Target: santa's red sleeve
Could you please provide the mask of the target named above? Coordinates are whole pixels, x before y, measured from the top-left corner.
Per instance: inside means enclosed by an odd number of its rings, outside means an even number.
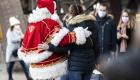
[[[69,31],[67,30],[69,29],[64,28],[60,29],[60,30],[54,37],[51,41],[51,44],[56,45],[54,46],[60,45],[61,46],[65,46],[69,44],[74,43],[78,45],[81,45],[85,43],[86,42],[86,38],[85,33],[83,29],[84,28],[79,27],[81,28],[78,27],[76,28],[71,32],[70,32],[64,36],[64,33]],[[62,34],[63,36],[64,37],[61,36]]]

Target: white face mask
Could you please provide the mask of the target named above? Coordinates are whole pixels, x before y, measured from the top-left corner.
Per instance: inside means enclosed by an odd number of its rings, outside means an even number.
[[[129,18],[130,17],[123,16],[122,18],[122,22],[126,24],[127,22],[128,24]]]
[[[101,18],[105,17],[107,13],[104,11],[102,11],[98,10],[98,16]]]

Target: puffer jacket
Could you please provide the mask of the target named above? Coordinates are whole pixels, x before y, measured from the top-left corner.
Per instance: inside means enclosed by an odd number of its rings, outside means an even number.
[[[98,40],[99,44],[100,50],[101,53],[99,54],[108,53],[112,51],[116,52],[114,51],[116,51],[117,37],[117,27],[112,17],[108,15],[103,18],[100,18],[97,14],[96,18],[96,22],[95,22],[98,29],[98,34],[99,32],[98,36],[99,40],[98,38],[99,42]]]
[[[86,43],[82,45],[78,45],[74,43],[64,47],[63,48],[58,46],[56,47],[50,44],[49,45],[49,50],[52,51],[56,52],[60,52],[68,50],[70,51],[70,55],[68,57],[68,70],[71,71],[90,71],[94,69],[94,64],[95,66],[96,59],[98,56],[99,51],[98,44],[98,35],[97,37],[98,33],[97,30],[95,26],[95,17],[87,15],[81,14],[83,15],[79,15],[73,18],[69,21],[68,26],[69,30],[72,31],[76,28],[79,27],[87,28],[88,26],[88,30],[92,32],[92,35],[91,36],[87,38]]]

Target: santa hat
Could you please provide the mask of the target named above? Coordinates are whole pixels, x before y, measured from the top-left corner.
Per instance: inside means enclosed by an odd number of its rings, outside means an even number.
[[[38,8],[47,8],[50,13],[53,14],[54,14],[56,6],[55,2],[52,0],[37,0],[37,4]]]
[[[10,26],[13,26],[21,23],[20,22],[16,17],[10,17],[9,20]]]

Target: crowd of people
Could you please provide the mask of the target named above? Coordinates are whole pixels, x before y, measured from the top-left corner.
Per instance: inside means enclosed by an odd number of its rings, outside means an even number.
[[[108,4],[104,3],[97,3],[95,9],[88,14],[85,14],[83,9],[81,5],[75,4],[70,5],[68,12],[61,21],[59,17],[56,12],[56,3],[52,0],[37,0],[37,8],[29,15],[28,22],[29,24],[27,25],[25,34],[22,33],[20,26],[20,21],[15,17],[9,17],[10,26],[7,32],[6,38],[7,38],[6,60],[7,66],[7,71],[9,76],[9,80],[13,80],[12,74],[12,70],[14,65],[16,61],[19,61],[22,66],[26,76],[27,80],[31,80],[31,78],[34,80],[116,80],[108,76],[113,76],[108,72],[112,69],[116,70],[111,65],[111,69],[106,68],[105,64],[109,64],[113,63],[114,64],[113,60],[116,61],[121,58],[116,58],[116,53],[120,56],[128,54],[131,49],[131,44],[133,39],[133,35],[135,26],[135,22],[130,15],[130,11],[127,9],[122,10],[122,14],[121,14],[119,23],[115,23],[113,14],[109,13],[109,9]],[[122,80],[126,80],[128,79],[120,75],[118,80],[124,79]],[[28,69],[29,66],[29,71]]]

